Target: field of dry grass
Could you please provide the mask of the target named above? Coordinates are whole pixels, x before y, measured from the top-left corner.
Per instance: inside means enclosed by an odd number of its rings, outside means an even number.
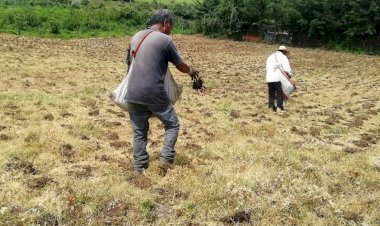
[[[243,225],[380,225],[380,57],[340,53],[311,49],[291,48],[291,61],[298,89],[286,104],[287,113],[282,115],[268,112],[266,103],[267,89],[265,82],[265,59],[277,46],[209,39],[199,36],[173,36],[178,48],[186,60],[200,70],[205,81],[206,91],[202,93],[191,90],[189,78],[172,68],[173,75],[184,88],[181,101],[175,105],[181,122],[180,136],[177,145],[176,167],[165,176],[159,175],[158,158],[163,136],[163,129],[157,119],[152,119],[148,146],[151,162],[147,175],[149,183],[134,183],[131,150],[132,133],[128,115],[109,101],[106,92],[120,82],[125,71],[124,54],[129,38],[75,40],[65,41],[0,35],[0,201],[0,225],[218,225],[239,223]]]

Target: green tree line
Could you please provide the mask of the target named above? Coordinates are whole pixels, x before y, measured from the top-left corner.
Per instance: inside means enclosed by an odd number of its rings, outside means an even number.
[[[188,3],[177,3],[177,1],[163,1],[113,0],[0,0],[0,32],[5,32],[26,35],[63,37],[116,36],[131,34],[145,27],[153,10],[161,8],[167,8],[171,10],[176,18],[174,33],[202,33],[208,36],[240,39],[243,34],[254,34],[264,38],[268,34],[278,34],[274,37],[277,42],[286,42],[290,44],[304,46],[322,46],[337,49],[359,49],[371,52],[380,52],[380,0],[193,0]]]
[[[201,1],[197,0],[196,6],[199,20],[198,32],[212,36],[224,36],[234,38],[239,37],[244,33],[251,33],[263,36],[268,32],[277,33],[285,33],[291,38],[290,42],[294,45],[324,46],[334,48],[343,48],[352,49],[359,48],[371,51],[379,51],[380,47],[380,0],[205,0]]]

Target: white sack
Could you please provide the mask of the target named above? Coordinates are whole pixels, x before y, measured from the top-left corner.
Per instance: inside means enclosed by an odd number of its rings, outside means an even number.
[[[110,98],[116,105],[125,110],[127,110],[127,101],[126,97],[127,93],[127,89],[129,82],[129,78],[131,73],[133,69],[134,61],[134,59],[132,59],[132,64],[131,62],[130,68],[127,74],[117,88],[109,93],[109,96]]]
[[[285,99],[288,99],[290,95],[296,88],[296,87],[293,81],[281,70],[280,82],[281,82],[282,89],[284,96]]]
[[[173,106],[177,101],[178,101],[183,90],[182,87],[177,84],[172,76],[171,72],[170,71],[168,67],[164,82],[164,87]]]
[[[130,75],[133,69],[134,61],[134,59],[133,59],[128,72],[118,87],[114,90],[109,93],[110,98],[116,105],[125,110],[127,110],[128,100],[126,99],[127,91],[128,84]],[[170,71],[168,67],[164,80],[164,87],[172,104],[174,105],[179,99],[181,94],[182,94],[182,87],[177,84],[172,76]]]

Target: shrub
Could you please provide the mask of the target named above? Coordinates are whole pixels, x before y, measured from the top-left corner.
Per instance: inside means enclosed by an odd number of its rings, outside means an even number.
[[[86,5],[89,3],[89,0],[71,0],[71,6],[74,7],[78,8],[83,5],[85,6]]]
[[[60,34],[60,25],[59,23],[55,21],[51,21],[50,24],[50,33],[58,35],[56,34]]]

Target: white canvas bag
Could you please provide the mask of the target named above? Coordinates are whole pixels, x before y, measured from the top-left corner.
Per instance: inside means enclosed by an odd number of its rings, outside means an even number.
[[[281,72],[280,79],[281,84],[284,98],[287,99],[289,98],[291,93],[296,89],[295,83],[291,80],[281,67],[277,67],[280,71]],[[275,59],[278,65],[277,57],[275,54]]]
[[[167,70],[164,80],[164,87],[173,106],[180,98],[180,94],[181,95],[183,91],[182,86],[179,86],[175,81],[169,69],[168,67]]]
[[[290,95],[296,88],[296,87],[293,81],[291,81],[287,75],[281,71],[281,77],[280,81],[281,83],[282,89],[284,96],[285,99],[288,99]]]
[[[129,83],[129,79],[134,65],[134,58],[133,58],[131,63],[130,68],[127,74],[117,88],[110,92],[109,95],[110,98],[116,105],[125,110],[127,110],[127,104],[128,102],[126,97],[127,93],[127,88]]]

